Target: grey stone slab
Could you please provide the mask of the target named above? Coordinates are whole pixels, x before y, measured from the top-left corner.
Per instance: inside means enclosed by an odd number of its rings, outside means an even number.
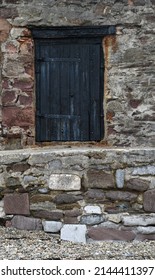
[[[135,190],[142,192],[145,191],[149,188],[150,182],[146,180],[138,178],[133,178],[131,179],[126,182],[126,186],[128,189]]]
[[[79,197],[80,196],[75,196],[71,194],[64,193],[56,196],[55,195],[55,199],[54,197],[53,202],[55,202],[57,204],[69,204],[74,203],[83,198],[81,196]]]
[[[155,166],[153,165],[147,165],[145,166],[139,167],[135,167],[133,170],[132,174],[135,175],[155,175]]]
[[[155,210],[155,189],[151,189],[153,190],[149,190],[145,192],[144,193],[144,198],[143,202],[144,210],[147,212],[153,212],[154,214]]]
[[[139,226],[138,228],[137,226],[137,231],[142,234],[155,234],[155,226],[146,226],[148,227]]]
[[[98,214],[87,214],[89,215],[85,215],[81,216],[80,221],[81,224],[92,225],[98,224],[102,223],[105,219],[102,215]]]
[[[17,215],[16,217],[15,215],[11,221],[12,228],[13,227],[14,227],[18,229],[25,230],[41,230],[42,228],[42,226],[41,219],[39,219],[28,217]]]
[[[144,215],[134,215],[124,216],[122,217],[122,221],[125,226],[142,226],[155,225],[155,215],[148,215],[142,214]]]
[[[98,200],[96,201],[103,200],[105,197],[104,190],[98,189],[89,189],[85,194],[87,200],[96,200],[94,201]]]
[[[62,240],[71,241],[75,243],[86,243],[86,234],[87,230],[86,225],[72,224],[67,224],[63,226],[61,230],[61,238]]]
[[[122,200],[127,201],[136,201],[137,197],[137,194],[131,192],[123,191],[108,191],[110,192],[106,192],[106,196],[107,198],[112,200],[115,201],[124,201]]]

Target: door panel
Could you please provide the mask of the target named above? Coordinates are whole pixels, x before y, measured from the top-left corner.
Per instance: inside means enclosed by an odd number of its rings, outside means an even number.
[[[36,141],[97,141],[102,139],[103,135],[103,125],[102,121],[103,111],[103,70],[100,65],[103,64],[103,54],[101,46],[101,40],[95,39],[68,39],[62,40],[37,40],[36,45],[36,88],[37,92],[36,103]]]

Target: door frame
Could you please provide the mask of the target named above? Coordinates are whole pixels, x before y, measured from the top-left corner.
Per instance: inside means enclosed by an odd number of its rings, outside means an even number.
[[[67,26],[59,27],[61,26],[57,27],[28,27],[31,29],[32,35],[34,39],[34,43],[38,41],[38,40],[59,39],[65,39],[65,38],[69,39],[76,38],[99,38],[103,39],[105,36],[110,35],[115,35],[116,33],[116,27],[114,26],[72,26],[74,27]],[[48,141],[42,141],[44,142],[37,141],[40,143],[46,142]],[[56,142],[51,140],[51,143]],[[103,123],[104,121],[104,115],[103,117]],[[101,142],[104,139],[100,139]],[[57,143],[62,141],[57,141],[55,141],[58,142]],[[71,141],[66,141],[69,142],[73,142]],[[89,142],[93,142],[91,141],[86,141]],[[79,141],[82,142],[84,141]]]

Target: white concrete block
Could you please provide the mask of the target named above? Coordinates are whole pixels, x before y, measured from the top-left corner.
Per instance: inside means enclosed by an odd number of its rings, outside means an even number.
[[[88,205],[84,207],[84,210],[86,214],[101,214],[102,212],[100,207],[98,206],[92,205]]]
[[[62,227],[62,222],[52,221],[43,221],[42,224],[43,224],[43,228],[45,232],[49,232],[56,233],[60,231]]]
[[[72,224],[67,224],[63,226],[61,230],[61,239],[63,240],[70,241],[76,243],[86,243],[86,235],[87,229],[86,225]]]
[[[81,188],[81,179],[78,175],[72,174],[53,174],[50,176],[49,183],[49,188],[52,190],[69,190],[73,191],[76,190],[80,190]]]

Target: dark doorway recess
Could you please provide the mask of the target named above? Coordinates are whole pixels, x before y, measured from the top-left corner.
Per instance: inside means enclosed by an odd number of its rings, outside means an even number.
[[[32,32],[35,42],[36,95],[36,142],[55,141],[99,141],[103,139],[104,135],[103,91],[104,79],[104,57],[102,45],[103,36],[115,33],[115,27],[64,27],[45,29],[33,29]]]

